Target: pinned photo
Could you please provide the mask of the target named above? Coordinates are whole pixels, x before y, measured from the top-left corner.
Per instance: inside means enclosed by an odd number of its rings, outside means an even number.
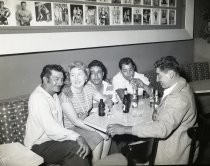
[[[143,9],[143,25],[150,25],[151,23],[151,9]]]
[[[153,1],[152,5],[155,6],[160,6],[160,0],[153,0],[152,3]]]
[[[139,7],[134,7],[133,10],[133,24],[136,25],[142,25],[142,9]]]
[[[151,24],[154,25],[159,25],[160,23],[160,9],[156,8],[153,8],[152,11],[151,17],[152,16],[151,20]]]
[[[88,25],[97,25],[97,11],[96,6],[92,6],[86,5],[85,8],[85,24]]]
[[[121,3],[122,4],[131,4],[129,5],[133,4],[133,0],[122,0]]]
[[[160,6],[164,7],[168,7],[169,5],[168,4],[168,0],[160,0]]]
[[[109,7],[107,6],[99,6],[98,9],[98,17],[99,25],[110,25],[110,14]]]
[[[143,5],[151,6],[151,0],[143,0]]]
[[[168,10],[166,9],[162,9],[161,12],[161,25],[167,25],[168,23]]]
[[[121,19],[122,21],[122,7],[116,6],[111,6],[110,8],[111,16],[111,20],[110,24],[113,25],[121,25],[122,23]]]
[[[128,7],[123,7],[123,24],[129,25],[127,24],[132,24],[132,8]]]
[[[6,6],[4,1],[0,1],[0,25],[9,25],[8,20],[9,16],[10,18],[11,13],[10,9]]]
[[[67,4],[58,3],[54,3],[53,5],[54,17],[54,24],[57,25],[69,25],[69,10]]]
[[[176,25],[176,10],[169,10],[169,25]]]
[[[51,3],[45,2],[35,2],[35,6],[36,20],[38,22],[48,22],[52,21]]]
[[[72,4],[70,5],[71,19],[71,25],[83,25],[83,5]]]
[[[134,5],[142,5],[142,0],[133,0]]]

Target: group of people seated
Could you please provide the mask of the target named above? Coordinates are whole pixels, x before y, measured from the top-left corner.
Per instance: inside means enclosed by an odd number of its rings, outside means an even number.
[[[68,66],[66,71],[59,65],[45,65],[41,73],[41,83],[31,94],[29,100],[29,113],[26,125],[26,132],[24,144],[33,151],[44,158],[45,164],[58,164],[63,166],[76,165],[83,166],[91,165],[108,155],[112,138],[117,135],[129,134],[144,138],[149,137],[153,137],[160,138],[155,164],[187,164],[191,140],[187,135],[187,129],[192,126],[196,125],[196,108],[193,94],[187,82],[179,74],[179,65],[176,59],[171,56],[163,57],[154,64],[157,75],[157,81],[161,84],[164,89],[164,94],[157,109],[157,116],[156,120],[150,123],[133,126],[125,126],[117,124],[112,124],[107,127],[107,135],[84,124],[84,119],[91,114],[97,112],[98,104],[101,98],[105,103],[107,108],[111,108],[115,104],[123,100],[125,87],[132,96],[134,85],[138,90],[138,95],[142,95],[144,90],[150,96],[152,92],[148,78],[136,71],[136,66],[132,59],[128,57],[122,58],[119,62],[119,71],[113,78],[111,83],[106,81],[107,69],[101,61],[93,60],[87,67],[82,61],[76,61]]]

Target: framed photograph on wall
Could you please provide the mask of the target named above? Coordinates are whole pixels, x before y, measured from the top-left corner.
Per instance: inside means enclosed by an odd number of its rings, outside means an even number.
[[[122,25],[122,7],[118,6],[111,6],[110,9],[111,16],[110,19],[111,17],[110,25]]]
[[[143,5],[147,6],[151,6],[152,5],[152,1],[150,0],[143,0]]]
[[[84,12],[83,11],[83,5],[74,4],[70,4],[71,21],[71,25],[76,26],[82,25],[84,24],[83,17]]]
[[[169,10],[169,25],[176,25],[176,10],[170,9]]]
[[[142,0],[133,0],[133,4],[136,5],[142,5]]]
[[[97,24],[97,7],[95,6],[89,5],[85,5],[84,9],[85,7],[85,13],[84,11],[85,15],[85,25],[87,25],[96,26]]]
[[[143,25],[150,25],[151,23],[151,9],[147,8],[143,8]]]
[[[110,25],[110,11],[108,6],[98,6],[98,25],[102,26],[105,25]]]
[[[123,19],[123,24],[126,25],[131,25],[132,23],[132,8],[130,7],[122,7],[122,11],[123,11],[122,15]]]
[[[160,0],[160,7],[142,5],[143,0],[141,0],[142,6],[134,5],[122,5],[120,0],[111,0],[116,4],[103,3],[99,3],[95,1],[70,1],[67,0],[61,3],[54,0],[51,3],[50,0],[42,0],[38,1],[28,0],[26,8],[32,12],[32,19],[30,22],[30,26],[28,25],[24,27],[17,24],[15,12],[19,9],[21,0],[4,0],[4,6],[9,9],[7,16],[8,25],[4,25],[0,25],[0,46],[5,49],[0,49],[0,55],[50,51],[98,47],[103,47],[119,45],[135,44],[155,42],[160,42],[192,39],[193,37],[194,0],[182,0],[168,1],[170,5],[166,7],[162,6],[163,0]],[[69,25],[62,26],[61,24],[67,24],[67,20],[65,21],[58,17],[56,17],[62,13],[55,14],[55,8],[54,3],[61,4],[67,4],[67,8],[69,13]],[[97,25],[92,26],[93,21],[84,21],[90,19],[84,7],[85,5],[92,6],[96,6],[97,12]],[[79,17],[75,17],[75,25],[72,25],[74,7],[78,7],[82,11],[81,18],[78,19],[83,21],[83,23],[76,23],[82,21],[76,21]],[[125,11],[126,8],[130,8],[131,16],[131,23],[127,23],[128,21],[122,22]],[[139,19],[133,13],[139,6],[142,10],[142,24],[139,24]],[[115,12],[111,13],[113,6],[118,6],[122,14],[114,14]],[[106,12],[99,19],[98,13],[104,13],[102,10],[97,10],[102,6],[106,7]],[[160,21],[159,26],[156,17],[155,8],[159,9],[159,13]],[[40,2],[45,6],[42,10],[42,17],[37,13],[41,11],[41,8],[38,9],[38,5],[42,6]],[[50,17],[46,14],[50,12],[51,13]],[[88,11],[90,12],[91,8],[89,6]],[[103,27],[102,24],[109,25]],[[155,1],[151,0],[152,4]],[[116,20],[121,20],[121,24],[120,22]],[[128,11],[127,15],[130,15]],[[48,45],[45,43],[51,43]],[[46,6],[47,10],[44,9]]]
[[[70,16],[69,11],[69,5],[64,3],[53,3],[53,9],[54,21],[54,25],[58,25],[62,26],[65,25],[69,25],[69,20]]]
[[[142,8],[138,7],[134,7],[136,8],[133,8],[133,13],[132,11],[133,15],[133,24],[136,25],[142,25]]]
[[[160,25],[160,9],[158,8],[152,8],[151,17],[151,25]]]

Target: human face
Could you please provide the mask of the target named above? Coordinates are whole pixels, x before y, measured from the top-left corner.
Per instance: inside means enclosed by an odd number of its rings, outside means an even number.
[[[131,81],[131,79],[134,75],[134,68],[132,64],[130,63],[128,64],[122,64],[122,67],[121,72],[124,78],[129,81],[130,79]]]
[[[76,67],[72,69],[71,68],[70,74],[70,78],[71,86],[78,89],[83,88],[85,83],[87,79],[87,77],[84,71],[77,67]]]
[[[64,80],[64,76],[62,72],[60,72],[52,70],[51,72],[51,76],[48,78],[44,78],[46,79],[45,86],[46,84],[46,89],[52,96],[54,93],[58,93],[61,89],[61,88],[63,85]]]
[[[160,68],[156,68],[157,79],[156,77],[158,83],[159,81],[161,85],[164,89],[166,89],[170,87],[171,78],[170,80],[170,72],[168,71],[161,71]]]
[[[26,3],[23,3],[21,4],[22,10],[26,10]]]
[[[90,77],[90,81],[95,85],[100,85],[102,82],[104,74],[101,68],[102,67],[94,66],[90,68],[90,73],[91,73]]]

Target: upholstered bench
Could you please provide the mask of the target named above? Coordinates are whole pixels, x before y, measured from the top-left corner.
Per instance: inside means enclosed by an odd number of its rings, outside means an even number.
[[[0,165],[3,166],[37,166],[43,163],[43,158],[39,156],[23,145],[23,141],[25,132],[25,126],[28,114],[28,99],[29,95],[25,95],[23,96],[19,96],[17,97],[4,100],[0,100]]]

